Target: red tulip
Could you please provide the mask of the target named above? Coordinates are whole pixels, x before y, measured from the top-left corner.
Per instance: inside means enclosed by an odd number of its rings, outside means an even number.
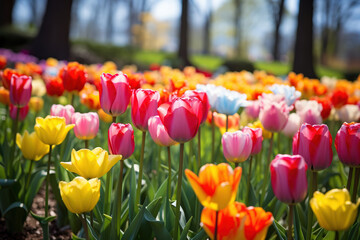
[[[331,96],[331,101],[332,103],[335,108],[340,108],[346,104],[348,100],[349,96],[348,93],[342,90],[335,90]]]
[[[63,95],[65,89],[64,88],[62,80],[58,77],[49,77],[46,82],[46,86],[47,94],[50,96],[55,96],[59,97]]]
[[[159,92],[147,89],[137,89],[133,91],[133,94],[131,98],[131,113],[132,121],[135,126],[136,127],[142,131],[147,131],[148,129],[148,121],[150,117],[157,115],[158,101],[159,103],[160,96]]]
[[[118,116],[122,114],[126,111],[128,105],[131,97],[131,89],[129,85],[127,75],[122,73],[118,73],[113,75],[108,73],[103,73],[101,76],[100,99],[101,108],[108,114],[114,116]]]
[[[32,84],[32,78],[29,76],[24,75],[20,76],[13,74],[11,79],[10,88],[10,100],[12,104],[18,106],[18,107],[22,107],[28,104],[29,101],[31,96]]]
[[[304,200],[306,196],[307,192],[307,176],[306,178],[307,165],[302,156],[298,155],[286,155],[278,154],[275,158],[270,164],[271,180],[272,188],[275,195],[279,200],[285,203],[291,204],[300,202]]]
[[[12,76],[13,75],[19,76],[22,74],[20,74],[15,70],[8,68],[6,68],[1,74],[2,79],[2,83],[4,87],[5,88],[9,90],[10,88],[10,84]]]
[[[108,131],[108,145],[110,154],[118,155],[122,155],[122,159],[126,159],[128,158],[133,154],[135,145],[134,140],[134,133],[133,129],[130,124],[112,123]]]
[[[293,154],[298,154],[302,156],[305,160],[310,169],[314,171],[322,170],[330,166],[333,157],[332,146],[332,138],[329,130],[327,126],[323,124],[319,125],[311,125],[304,123],[300,128],[293,138]]]
[[[352,166],[360,166],[360,123],[344,123],[341,127],[337,133],[335,140],[335,145],[340,161],[347,165]]]
[[[194,138],[199,128],[201,120],[203,115],[202,110],[202,105],[201,101],[196,98],[181,97],[183,98],[173,98],[171,102],[163,104],[158,108],[158,112],[161,120],[165,127],[170,137],[174,140],[180,143],[186,142]]]
[[[29,106],[27,105],[23,107],[20,107],[20,109],[18,119],[19,121],[23,121],[26,117],[29,111]],[[18,107],[12,104],[10,104],[9,113],[10,113],[10,117],[14,120],[16,119],[17,111]]]
[[[74,91],[78,91],[82,90],[86,82],[87,78],[87,74],[84,66],[76,62],[71,62],[66,66],[59,70],[59,77],[62,79],[65,90],[70,91],[68,92]]]
[[[260,128],[254,128],[244,127],[242,130],[242,132],[247,133],[251,136],[252,142],[252,144],[251,155],[255,155],[259,153],[261,151],[263,138],[262,135],[262,129]]]
[[[192,90],[188,90],[184,93],[183,97],[195,97],[199,99],[202,103],[202,114],[203,112],[200,125],[201,124],[205,122],[207,118],[208,112],[210,110],[210,106],[207,94],[205,93],[207,92]]]

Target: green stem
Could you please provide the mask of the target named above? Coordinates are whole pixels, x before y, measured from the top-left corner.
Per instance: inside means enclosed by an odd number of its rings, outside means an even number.
[[[335,231],[335,240],[339,240],[340,239],[339,236],[339,231]]]
[[[247,206],[249,206],[249,202],[250,188],[251,177],[252,165],[252,160],[253,156],[251,155],[249,159],[249,169],[247,179],[247,187],[246,200],[245,202]]]
[[[312,232],[313,212],[310,206],[310,201],[313,196],[313,195],[317,188],[317,172],[315,171],[311,171],[310,176],[309,190],[308,209],[307,230],[306,239],[311,239],[312,233]]]
[[[106,175],[105,192],[104,207],[103,209],[105,214],[110,215],[110,203],[112,187],[112,172],[111,168],[107,173]]]
[[[218,219],[219,211],[216,211],[215,226],[214,236],[214,240],[217,240],[218,230]]]
[[[89,144],[89,140],[84,140],[85,144],[85,148],[88,149]]]
[[[226,131],[224,132],[228,132],[228,124],[229,116],[230,115],[226,114]]]
[[[142,134],[142,143],[141,150],[140,161],[139,172],[137,186],[136,193],[136,197],[135,202],[136,206],[138,206],[140,202],[141,186],[143,170],[143,169],[144,151],[145,147],[146,131],[143,131]]]
[[[213,164],[215,161],[215,129],[214,114],[214,110],[212,113],[211,125],[212,135],[211,134],[212,138],[212,144],[211,161]]]
[[[49,173],[50,171],[51,159],[52,145],[49,145],[50,149],[49,149],[47,171],[46,181],[45,204],[45,217],[48,217],[48,203],[49,187],[49,183],[50,181],[49,176],[50,178]]]
[[[280,154],[281,152],[281,143],[280,132],[278,132],[277,135],[277,154]]]
[[[25,189],[28,189],[28,187],[30,183],[31,175],[33,167],[33,164],[34,162],[35,161],[31,160],[29,168],[28,175],[26,182]]]
[[[113,117],[113,123],[116,123],[116,118],[118,117],[114,116]]]
[[[81,220],[83,227],[85,235],[85,239],[88,240],[89,240],[89,236],[87,223],[86,222],[86,218],[85,214],[79,214],[79,216]]]
[[[178,232],[180,217],[180,213],[181,195],[182,178],[183,174],[183,157],[184,147],[184,143],[180,143],[180,158],[179,162],[178,179],[176,197],[176,207],[175,216],[176,216],[175,220],[174,239],[177,240],[178,238]]]
[[[14,119],[12,128],[13,137],[12,135],[13,139],[12,146],[10,152],[10,157],[7,162],[7,170],[8,174],[7,178],[12,178],[12,173],[13,167],[11,166],[15,159],[15,151],[16,141],[16,137],[18,130],[19,115],[20,111],[20,107],[17,107],[17,111],[15,121]]]
[[[93,211],[94,210],[90,211],[90,221],[92,229],[94,226],[93,221],[94,223],[93,217],[94,213],[93,215]]]
[[[293,204],[289,204],[289,208],[288,223],[288,227],[287,238],[288,240],[292,240],[293,238],[292,239],[292,234],[293,218],[293,211],[294,206]]]
[[[353,176],[354,168],[350,166],[349,169],[349,173],[348,178],[347,185],[346,187],[349,192],[350,192],[351,188],[351,185]]]
[[[168,187],[167,185],[168,189],[168,198],[171,198],[171,170],[172,172],[171,167],[171,153],[170,146],[167,147],[168,157]]]
[[[198,154],[197,163],[197,167],[198,171],[200,169],[201,161],[201,125],[198,130]]]
[[[234,163],[235,168],[239,166],[239,163],[237,162]]]
[[[356,203],[357,193],[359,182],[360,172],[360,168],[358,167],[356,168],[355,169],[355,177],[353,190],[352,195],[352,202],[355,203]]]
[[[269,171],[270,162],[272,154],[273,143],[274,133],[271,132],[271,135],[269,149],[268,154],[266,167],[265,171],[265,175],[262,186],[261,199],[261,204],[263,201],[265,196],[265,192],[266,186],[268,182],[268,180],[270,169]]]
[[[118,185],[117,192],[118,198],[118,202],[116,210],[116,216],[117,216],[115,220],[116,222],[116,234],[119,240],[120,236],[121,218],[122,197],[122,190],[123,178],[124,160],[120,160],[120,168]]]

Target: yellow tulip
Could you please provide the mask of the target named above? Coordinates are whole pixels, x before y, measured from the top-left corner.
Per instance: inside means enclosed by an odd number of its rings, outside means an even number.
[[[320,226],[327,230],[332,231],[340,231],[348,229],[353,224],[356,219],[357,213],[357,209],[360,202],[360,198],[356,204],[352,203],[348,190],[344,188],[345,189],[333,189],[324,194],[317,191],[314,193],[313,197],[310,201],[310,205],[319,222]]]
[[[36,117],[36,123],[34,127],[34,129],[37,135],[42,142],[49,145],[57,145],[61,144],[64,140],[67,134],[74,126],[74,124],[72,124],[66,125],[65,118],[62,117],[48,116],[45,119],[40,117]]]
[[[44,105],[44,100],[40,97],[31,97],[29,103],[29,108],[36,113],[39,113],[42,109]]]
[[[109,155],[107,151],[99,147],[92,150],[86,149],[82,149],[78,151],[72,150],[71,157],[71,162],[61,162],[61,165],[68,170],[77,174],[85,178],[100,178],[110,170],[122,157],[121,155]]]
[[[95,207],[99,199],[100,195],[100,187],[101,181],[96,178],[90,179],[89,181],[81,177],[75,177],[72,181],[68,183],[60,180],[59,186],[62,199],[65,205],[70,212],[80,214],[80,213],[89,212]]]
[[[24,134],[22,137],[18,132],[16,138],[16,143],[22,152],[23,155],[25,159],[37,161],[40,160],[43,156],[49,152],[49,145],[42,143],[36,134],[35,132],[34,132],[30,134],[25,130]]]

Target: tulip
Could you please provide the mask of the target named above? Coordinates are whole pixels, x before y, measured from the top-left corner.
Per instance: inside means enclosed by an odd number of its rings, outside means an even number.
[[[51,107],[50,111],[50,115],[53,116],[64,117],[67,125],[72,123],[72,116],[75,112],[75,110],[73,106],[72,105],[68,105],[64,106],[59,104],[53,104]]]
[[[262,130],[262,135],[264,139],[270,139],[272,135],[272,133],[265,129],[259,120],[256,121],[252,123],[248,124],[248,128],[249,127],[254,129],[259,128]]]
[[[358,122],[358,121],[360,117],[360,110],[358,105],[348,104],[345,105],[340,108],[336,110],[339,117],[339,119],[343,122]]]
[[[249,104],[246,100],[247,96],[246,94],[241,94],[235,91],[225,90],[217,97],[215,108],[216,108],[217,112],[222,113],[228,115],[233,115],[238,112],[239,108],[241,107],[245,107]]]
[[[360,199],[358,199],[356,203],[352,203],[350,199],[350,195],[347,189],[333,189],[324,194],[317,191],[315,192],[313,197],[310,201],[310,205],[313,211],[316,216],[320,226],[325,229],[329,231],[340,231],[345,230],[352,226],[355,221],[357,216]]]
[[[71,182],[67,183],[63,181],[60,181],[59,186],[61,196],[64,203],[67,208],[70,212],[78,214],[82,213],[89,212],[95,207],[100,197],[100,189],[101,181],[95,178],[93,179],[87,180],[82,177],[75,177]]]
[[[331,96],[331,101],[333,106],[337,109],[341,108],[343,106],[347,103],[349,97],[348,93],[342,90],[335,90]]]
[[[4,69],[6,67],[7,61],[7,60],[5,56],[0,55],[0,70]]]
[[[262,129],[260,128],[254,128],[244,127],[242,130],[243,133],[248,133],[251,137],[252,142],[251,155],[255,155],[259,153],[261,151],[263,138],[262,135]]]
[[[255,240],[264,240],[266,236],[268,228],[272,224],[273,220],[272,214],[259,207],[246,207],[243,203],[235,202],[230,204],[224,209],[220,210],[218,214],[217,233],[217,239],[222,240],[238,239]],[[203,227],[205,231],[211,239],[214,239],[215,225],[216,215],[216,211],[209,208],[204,208],[201,215],[201,222]]]
[[[149,127],[148,125],[149,132],[151,136],[155,143],[161,146],[170,146],[176,144],[176,143],[177,142],[170,138],[170,137],[161,121],[159,116],[154,116],[150,118],[148,122]]]
[[[34,127],[34,129],[37,135],[42,142],[49,145],[57,145],[61,144],[64,140],[67,134],[74,126],[74,124],[66,125],[65,118],[61,117],[52,116],[48,116],[45,118],[37,117],[36,119],[36,123]]]
[[[167,103],[161,105],[158,109],[159,116],[163,124],[171,139],[175,140],[177,142],[184,143],[194,138],[198,130],[201,121],[202,115],[202,105],[200,101],[196,98],[189,98],[186,97],[182,98],[174,98],[171,102]]]
[[[108,145],[110,154],[118,155],[122,155],[123,160],[128,158],[133,154],[135,145],[134,140],[134,132],[132,127],[130,124],[112,123],[108,131]]]
[[[59,76],[62,80],[65,91],[66,90],[70,92],[74,91],[78,91],[82,90],[86,82],[87,78],[87,74],[84,66],[76,62],[69,62],[68,65],[59,70]]]
[[[314,97],[310,99],[317,101],[320,105],[321,103],[322,107],[321,116],[323,120],[326,120],[329,116],[331,112],[332,108],[332,104],[330,98],[322,98]]]
[[[18,107],[22,107],[28,104],[29,101],[31,96],[32,84],[31,86],[32,78],[26,75],[18,76],[14,74],[13,74],[11,78],[10,87],[10,100],[12,104],[18,106]]]
[[[208,97],[209,103],[212,110],[216,109],[216,105],[218,96],[220,96],[222,92],[226,91],[226,89],[224,87],[220,86],[216,86],[212,84],[203,85],[199,84],[196,87],[197,90],[206,92],[206,93]],[[232,113],[231,115],[233,115]]]
[[[206,121],[208,113],[210,109],[210,106],[207,94],[205,93],[207,92],[201,91],[192,90],[188,90],[184,93],[183,97],[195,97],[199,99],[202,103],[202,111],[201,124]]]
[[[335,140],[335,145],[340,161],[345,164],[354,167],[360,165],[360,123],[344,123],[341,127],[337,133]]]
[[[142,131],[147,131],[148,129],[148,119],[153,116],[157,115],[158,102],[159,102],[160,97],[159,92],[147,89],[136,89],[133,93],[131,100],[131,113],[132,121],[135,126],[136,127]]]
[[[307,180],[306,175],[307,165],[302,156],[298,155],[286,155],[278,154],[275,158],[270,164],[271,182],[273,191],[276,197],[281,201],[285,203],[292,204],[300,202],[305,199],[307,192]]]
[[[245,109],[246,114],[253,119],[257,119],[259,115],[260,109],[260,101],[256,100],[257,101],[248,101],[248,105]]]
[[[293,136],[297,133],[299,129],[301,124],[300,123],[300,116],[296,113],[291,113],[289,116],[287,123],[283,129],[281,131],[283,134],[289,137],[293,138]]]
[[[315,101],[311,100],[312,101],[304,100],[300,100],[295,103],[296,112],[300,117],[302,125],[304,123],[313,124],[311,125],[317,124],[321,124],[322,122],[321,112],[322,110],[322,105],[319,103]]]
[[[287,106],[283,96],[270,94],[263,94],[260,100],[260,108],[259,119],[266,130],[273,132],[278,132],[282,130],[286,125],[291,108]]]
[[[46,86],[47,94],[50,96],[54,96],[59,97],[63,95],[65,89],[64,88],[62,80],[58,77],[49,77],[46,82]]]
[[[100,99],[101,108],[108,114],[114,116],[118,116],[122,114],[126,111],[128,105],[131,97],[131,89],[129,85],[127,75],[120,72],[114,75],[107,73],[103,73],[100,78],[101,78]]]
[[[270,88],[269,86],[270,91],[272,91],[275,95],[279,95],[284,97],[285,101],[289,107],[290,106],[295,102],[295,101],[301,97],[301,93],[302,92],[296,91],[295,87],[282,84],[273,84]]]
[[[17,145],[20,149],[24,157],[25,158],[29,160],[38,161],[39,160],[45,155],[49,152],[49,147],[48,145],[43,143],[38,137],[34,131],[30,135],[26,129],[22,137],[18,132],[16,138],[16,143]]]
[[[332,138],[329,130],[327,125],[311,125],[305,123],[300,127],[299,131],[295,135],[293,139],[293,154],[298,154],[302,156],[312,171],[317,171],[325,169],[329,167],[331,163],[333,158],[332,147]]]
[[[72,115],[72,123],[75,124],[74,131],[76,137],[83,140],[89,140],[95,138],[99,130],[99,118],[98,114],[93,112],[85,113],[79,113],[77,112]]]
[[[10,94],[8,90],[1,86],[0,89],[0,103],[1,103],[8,106],[9,104],[10,106]]]
[[[199,176],[187,169],[185,170],[185,174],[188,180],[200,202],[203,206],[212,209],[216,211],[223,209],[231,203],[235,201],[235,199],[242,172],[242,168],[238,167],[233,170],[227,163],[222,163],[217,165],[211,164],[207,164],[202,166],[199,172]]]
[[[2,84],[4,87],[4,88],[9,90],[10,88],[11,81],[12,75],[17,75],[15,76],[19,77],[22,75],[20,74],[15,70],[8,68],[6,68],[2,73]]]
[[[23,107],[18,108],[14,105],[10,104],[9,113],[10,113],[10,117],[14,120],[18,117],[18,120],[21,121],[25,120],[26,117],[29,111],[29,105],[27,105]],[[17,112],[19,108],[19,115],[17,117]]]
[[[42,98],[38,97],[31,97],[29,103],[29,107],[33,112],[38,113],[43,109],[44,104],[44,100]]]
[[[109,156],[107,151],[99,147],[92,150],[86,149],[82,149],[77,151],[73,148],[71,155],[71,162],[61,162],[61,165],[69,171],[76,173],[81,176],[85,178],[99,178],[106,174],[122,157],[121,155],[111,155]]]
[[[222,139],[223,153],[227,161],[237,163],[243,162],[250,156],[252,149],[252,137],[250,134],[241,131],[231,132],[227,132],[223,134]]]
[[[45,95],[46,91],[46,87],[43,80],[41,79],[33,79],[32,84],[32,89],[31,94],[34,96],[41,97]]]

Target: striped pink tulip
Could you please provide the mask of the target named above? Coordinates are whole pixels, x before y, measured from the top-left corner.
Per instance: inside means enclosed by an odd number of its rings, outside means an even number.
[[[73,106],[72,105],[68,105],[64,106],[59,104],[53,104],[50,110],[50,115],[53,116],[64,117],[67,125],[72,123],[72,115],[74,114],[75,110]]]
[[[155,143],[161,146],[170,146],[176,144],[176,141],[172,140],[174,139],[171,139],[164,126],[159,116],[154,116],[150,118],[148,122],[148,129],[151,136]]]
[[[262,129],[260,128],[254,128],[244,127],[242,130],[242,132],[247,133],[251,136],[252,144],[251,155],[255,155],[257,154],[261,151],[263,138],[262,135]]]
[[[133,154],[135,145],[134,138],[134,132],[132,127],[131,124],[112,123],[108,131],[108,145],[110,154],[117,155],[122,155],[123,160],[128,158]]]
[[[29,101],[31,96],[32,86],[32,78],[29,76],[24,75],[18,76],[14,73],[11,78],[10,85],[10,102],[14,105],[18,107],[22,107],[28,104]]]
[[[235,131],[237,132],[225,132],[222,137],[223,154],[227,160],[227,161],[236,163],[243,162],[249,157],[252,151],[252,138],[250,134],[245,132],[239,131]]]
[[[74,131],[76,137],[83,140],[89,140],[95,138],[99,130],[99,118],[98,114],[93,112],[85,113],[79,113],[77,112],[72,115],[72,123],[75,124]]]

